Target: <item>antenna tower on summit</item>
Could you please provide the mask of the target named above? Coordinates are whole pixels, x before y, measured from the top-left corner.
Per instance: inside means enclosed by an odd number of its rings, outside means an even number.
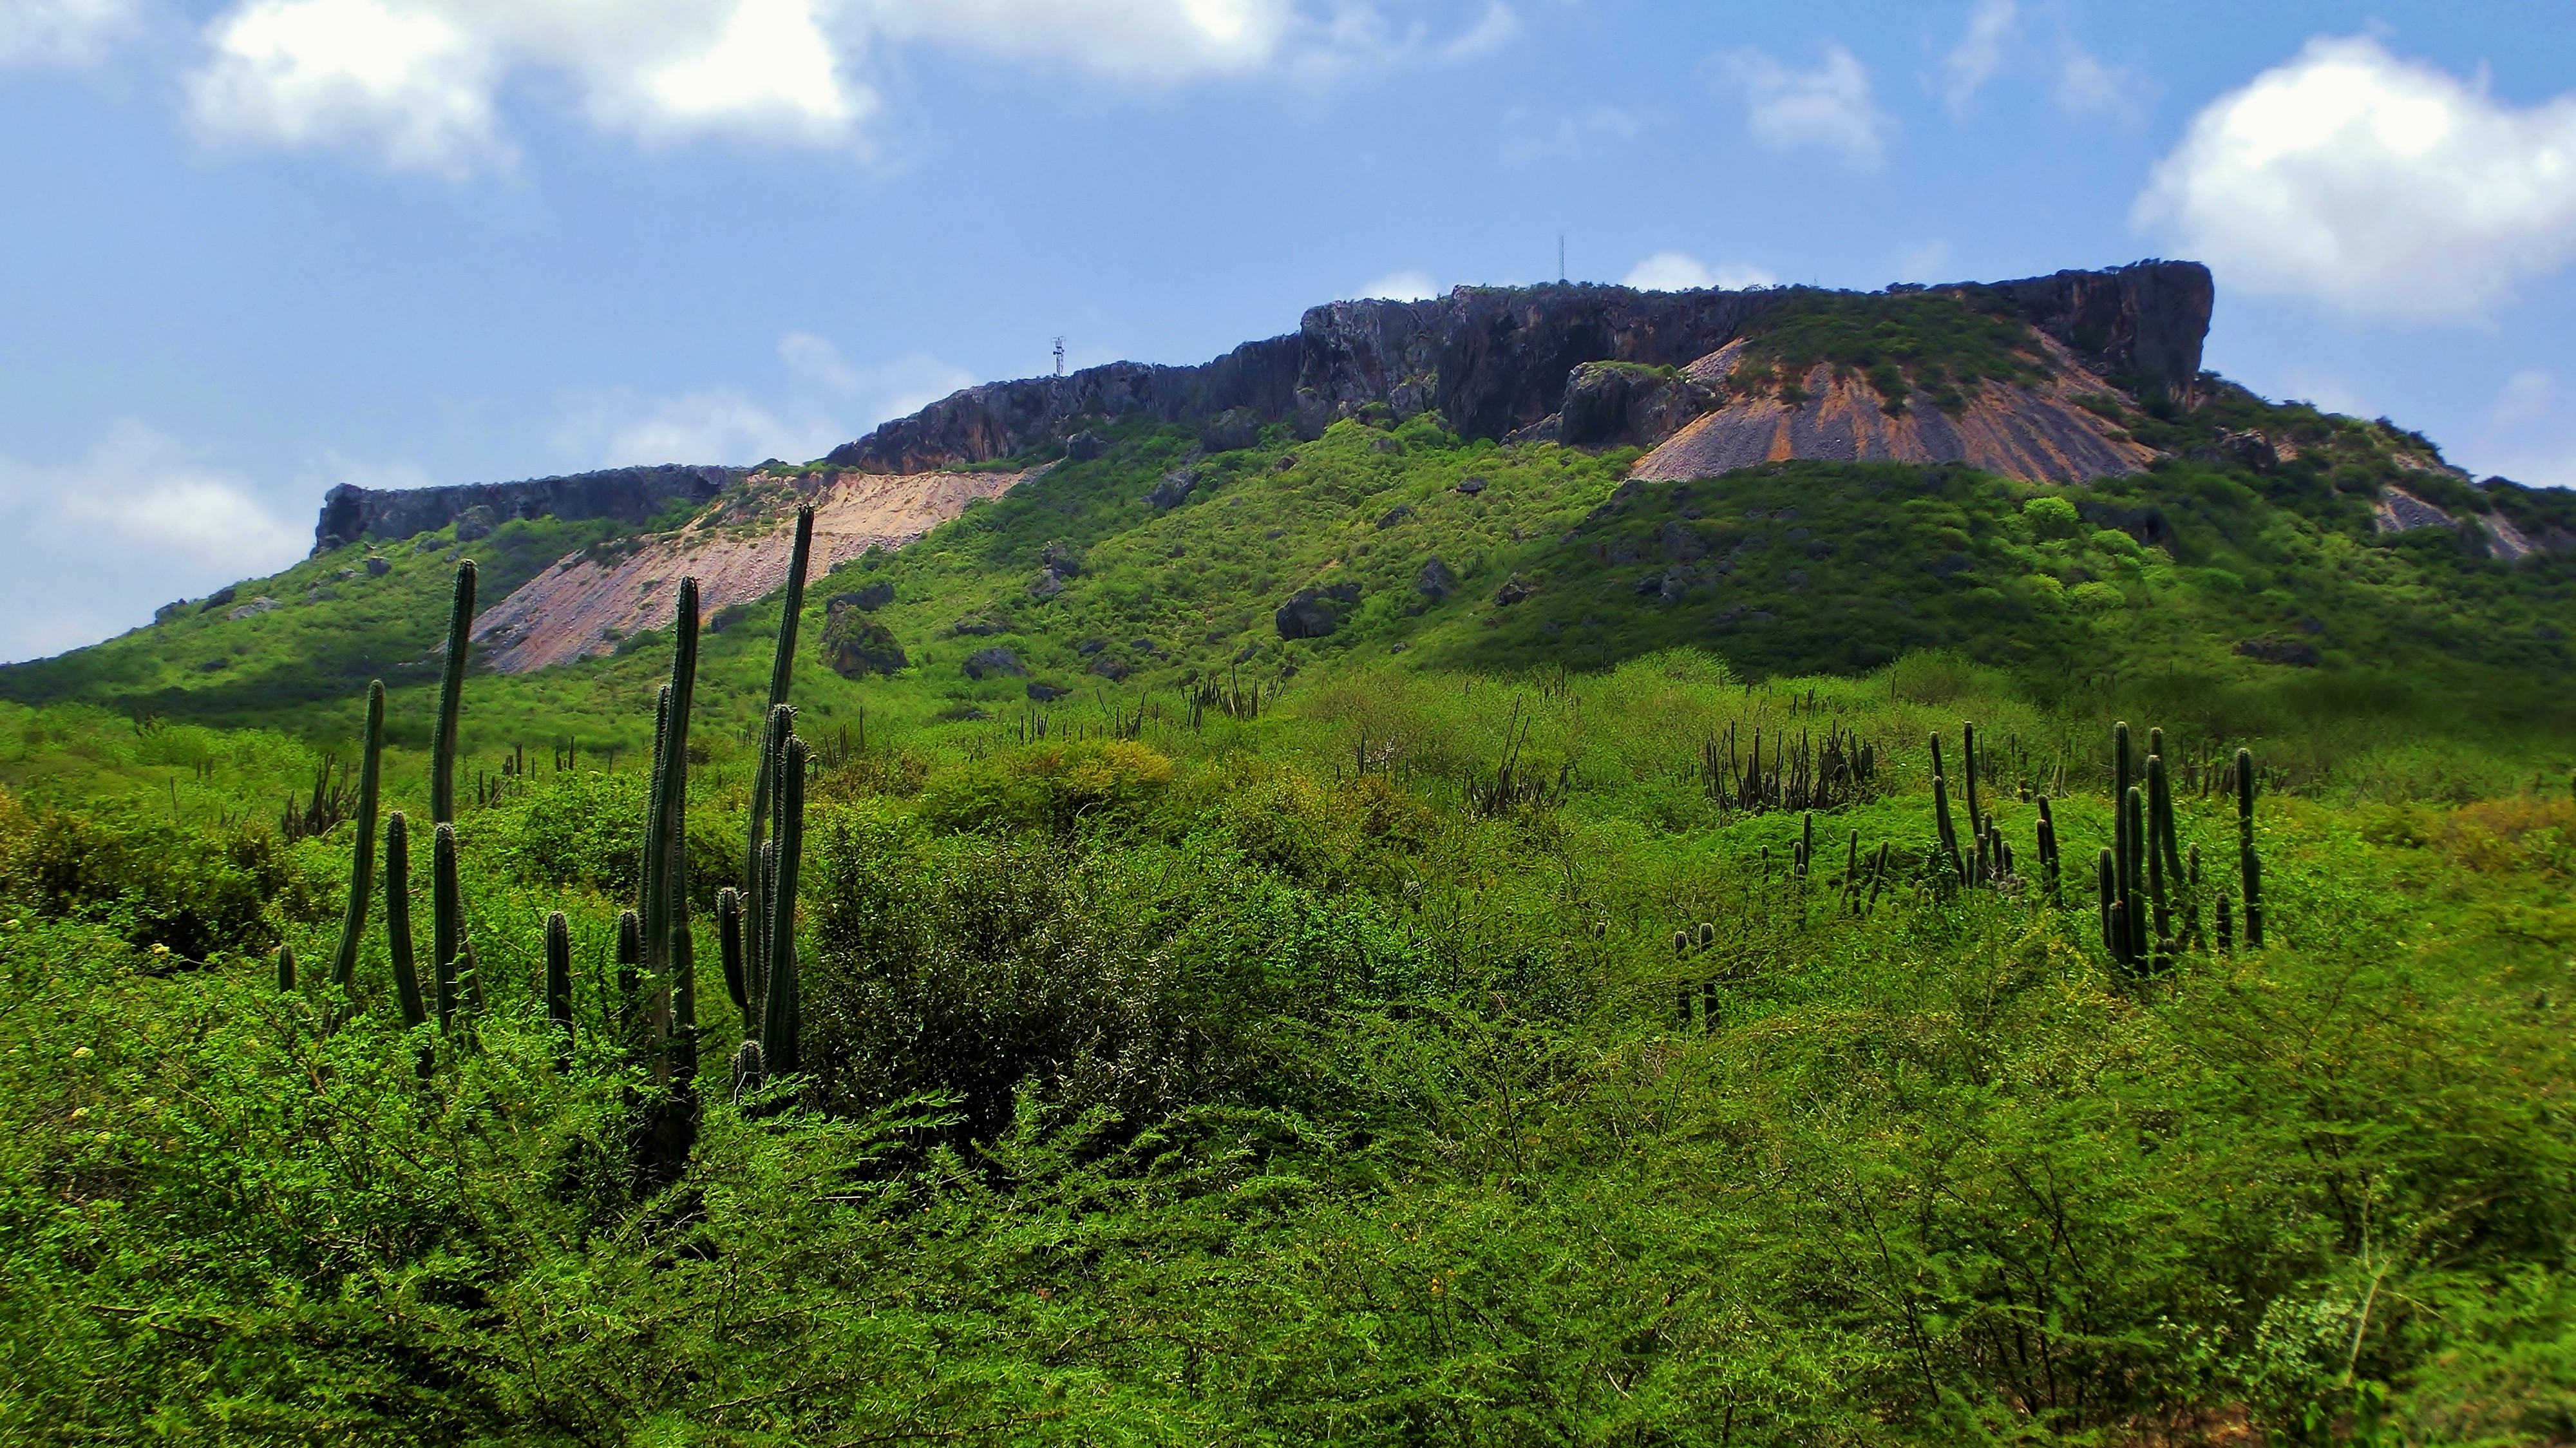
[[[1054,375],[1060,378],[1065,375],[1065,338],[1057,335],[1053,344]]]

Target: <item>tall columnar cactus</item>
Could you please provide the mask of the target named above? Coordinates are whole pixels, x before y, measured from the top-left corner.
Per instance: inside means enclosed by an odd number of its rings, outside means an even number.
[[[2185,877],[2169,771],[2161,762],[2161,751],[2151,756],[2148,779],[2152,843],[2160,852],[2167,878],[2178,882]],[[2153,733],[2160,741],[2161,729]]]
[[[1963,724],[1962,754],[1963,776],[1966,801],[1972,837],[1982,845],[1986,837],[1986,822],[1982,811],[1978,787],[1979,766],[1974,722],[1967,722]],[[1985,878],[1981,869],[1977,879]]]
[[[656,1047],[652,1064],[658,1080],[685,1063],[684,1082],[694,1076],[694,1048],[676,1050],[676,1038],[694,1032],[694,985],[686,977],[693,967],[693,949],[688,939],[686,835],[687,754],[699,641],[699,587],[694,577],[683,577],[677,591],[672,676],[661,692],[654,770],[646,824],[639,913],[652,996],[647,1025]]]
[[[386,693],[380,679],[369,685],[350,889],[343,929],[332,971],[332,984],[346,991],[353,981],[371,901]]]
[[[1860,859],[1858,851],[1861,832],[1855,827],[1850,834],[1847,850],[1846,868],[1843,882],[1842,899],[1843,909],[1857,913],[1860,876]]]
[[[1872,869],[1868,895],[1863,907],[1864,914],[1874,909],[1885,877],[1892,847],[1890,842],[1883,841],[1876,853]]]
[[[2206,942],[2201,929],[2199,904],[2203,888],[2201,855],[2199,845],[2195,842],[2188,850],[2183,927],[2185,946],[2190,949],[2205,949]]]
[[[1938,843],[1952,876],[1964,883],[1966,878],[1950,806],[1947,786],[1943,771],[1939,736],[1935,732],[1930,738],[1932,781]]]
[[[453,901],[457,895],[457,836],[452,823],[438,823],[433,834],[432,895],[433,972],[438,1020],[443,1031],[452,1027],[463,1005],[461,996],[463,939],[461,912],[438,908],[441,902]]]
[[[757,1034],[758,1020],[752,1009],[753,998],[745,976],[743,898],[737,889],[727,885],[717,895],[717,920],[720,955],[729,995],[743,1016],[745,1037]]]
[[[799,1044],[801,1005],[794,934],[796,891],[803,839],[803,799],[808,753],[805,742],[790,735],[781,753],[771,792],[775,803],[768,939],[766,943],[766,995],[762,1026],[762,1055],[768,1070],[786,1075],[800,1070]]]
[[[281,940],[275,959],[277,989],[282,993],[295,991],[297,985],[296,961],[291,944]]]
[[[451,613],[442,666],[439,705],[432,739],[431,816],[437,833],[448,838],[447,866],[441,869],[433,861],[431,910],[434,945],[433,972],[442,983],[441,1026],[451,1019],[453,991],[457,975],[455,958],[463,939],[463,905],[453,855],[456,756],[461,718],[462,687],[468,659],[477,583],[476,565],[469,559],[459,563],[451,598]]]
[[[2244,937],[2247,948],[2260,948],[2263,944],[2264,922],[2260,886],[2260,863],[2256,851],[2254,832],[2254,812],[2256,781],[2255,763],[2250,749],[2240,748],[2235,757],[2236,790],[2238,809],[2240,860],[2244,907]]]
[[[2132,782],[2132,752],[2130,727],[2126,721],[2118,721],[2114,727],[2114,790],[2112,796],[2116,810],[2125,799]]]
[[[2100,919],[2100,930],[2104,948],[2116,961],[2122,957],[2122,943],[2114,928],[2114,910],[2118,894],[2116,853],[2114,849],[2106,848],[2100,851],[2097,864],[2097,902]]]
[[[744,900],[757,912],[761,899],[762,845],[771,812],[770,794],[778,753],[784,746],[784,734],[779,727],[779,712],[788,702],[792,679],[795,647],[811,553],[813,513],[809,506],[799,510],[769,688],[761,753],[754,779],[743,881]],[[756,975],[760,964],[756,949],[749,961]]]
[[[2166,797],[2166,777],[2161,754],[2151,753],[2146,758],[2146,896],[2152,915],[2153,947],[2159,954],[2170,953],[2172,932],[2168,887],[2169,879],[2163,842],[2171,803]]]
[[[558,1063],[569,1066],[574,1040],[574,1015],[571,970],[571,944],[568,920],[562,911],[549,913],[544,930],[545,972],[544,994],[547,1017],[558,1038]]]
[[[416,967],[409,895],[408,820],[402,811],[391,812],[385,824],[385,857],[386,921],[389,956],[402,1017],[407,1028],[423,1025],[428,1019]]]
[[[2128,845],[2124,876],[2121,882],[2121,903],[2124,913],[2123,937],[2126,963],[2134,969],[2144,961],[2149,947],[2144,864],[2145,816],[2143,788],[2133,784],[2126,793],[2123,833]]]
[[[2043,794],[2038,801],[2037,842],[2039,846],[2043,886],[2051,906],[2062,906],[2061,858],[2055,823],[2048,798]]]
[[[461,699],[475,605],[477,570],[471,559],[459,562],[451,599],[451,612],[442,667],[439,703],[432,743],[431,811],[433,824],[452,823],[456,818],[454,781],[456,748],[461,714]]]

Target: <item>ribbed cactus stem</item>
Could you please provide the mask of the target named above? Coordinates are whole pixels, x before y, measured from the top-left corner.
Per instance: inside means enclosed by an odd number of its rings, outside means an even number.
[[[1696,933],[1696,943],[1699,949],[1704,951],[1713,947],[1717,935],[1713,922],[1704,922],[1699,923]]]
[[[1940,739],[1937,733],[1930,735],[1930,753],[1937,842],[1952,875],[1964,884],[1966,877],[1950,805],[1949,794],[1943,770]]]
[[[419,1027],[428,1019],[416,966],[409,897],[410,877],[407,817],[402,811],[391,812],[385,824],[385,914],[389,954],[399,1005],[406,1028]]]
[[[292,992],[297,988],[297,973],[295,956],[291,944],[281,941],[276,954],[275,961],[277,988],[281,993]]]
[[[755,775],[745,862],[744,895],[757,920],[763,918],[760,883],[763,840],[771,812],[770,796],[778,753],[784,747],[785,733],[778,728],[779,712],[788,704],[793,671],[794,653],[811,551],[813,512],[810,506],[799,510],[768,694],[761,753]],[[750,963],[756,975],[761,967],[756,942]],[[755,941],[762,931],[754,928]]]
[[[558,1064],[569,1065],[574,1042],[574,1009],[572,983],[572,956],[569,923],[563,911],[549,913],[544,930],[545,974],[544,997],[548,1021],[558,1038]]]
[[[699,639],[699,587],[695,577],[683,577],[676,593],[672,672],[659,697],[654,764],[645,833],[640,920],[647,952],[644,964],[652,992],[647,1030],[655,1043],[672,1048],[683,1012],[675,994],[681,987],[682,964],[675,954],[687,936],[686,796],[687,757]],[[657,1050],[652,1064],[657,1080],[676,1070],[684,1081],[694,1075],[693,1047],[685,1071],[675,1049]],[[693,1001],[685,1024],[694,1027]]]
[[[451,613],[442,666],[439,705],[433,730],[432,751],[431,816],[433,824],[450,823],[456,818],[454,782],[456,753],[461,714],[461,692],[468,657],[477,583],[476,564],[470,558],[459,563],[451,597]]]
[[[2130,726],[2123,720],[2114,725],[2114,789],[2112,797],[2116,809],[2125,798],[2132,781],[2132,750]]]
[[[457,836],[453,824],[437,823],[433,833],[432,889],[432,964],[436,1015],[443,1030],[451,1026],[460,1008],[461,913],[453,907],[458,895]]]
[[[1860,833],[1857,827],[1851,831],[1847,848],[1846,867],[1842,890],[1844,909],[1856,911],[1858,902],[1860,863],[1858,850]]]
[[[1864,913],[1875,908],[1884,880],[1892,848],[1891,842],[1883,841],[1876,853],[1872,869],[1868,897],[1863,907]]]
[[[2061,858],[2055,823],[2048,798],[2043,794],[2038,801],[2037,841],[2039,846],[2043,886],[2051,906],[2062,906]]]
[[[2152,912],[2153,935],[2158,949],[2164,948],[2172,933],[2168,889],[2168,875],[2163,839],[2166,822],[2162,815],[2169,810],[2169,800],[2165,800],[2165,811],[2160,811],[2155,803],[2165,795],[2165,772],[2161,754],[2151,753],[2146,758],[2147,799],[2146,897]]]
[[[2124,831],[2127,847],[2120,897],[2125,912],[2123,938],[2128,963],[2134,966],[2143,961],[2147,948],[2144,852],[2145,827],[2144,790],[2133,784],[2125,796]]]
[[[693,933],[685,915],[673,926],[670,947],[672,1017],[669,1056],[673,1077],[686,1089],[696,1078],[698,1062]]]
[[[794,932],[794,918],[803,831],[803,799],[808,753],[805,743],[791,735],[786,742],[772,787],[776,802],[775,855],[762,1038],[763,1057],[770,1072],[792,1075],[800,1069],[801,1004]]]
[[[2105,950],[2116,960],[2121,956],[2121,942],[2114,932],[2112,908],[2116,902],[2118,893],[2116,855],[2114,849],[2100,850],[2097,866],[2097,906],[2099,911],[2101,936]]]
[[[372,894],[385,706],[385,688],[379,679],[369,684],[350,890],[341,938],[332,968],[332,983],[344,991],[353,983]]]
[[[2260,863],[2256,850],[2254,831],[2256,772],[2254,759],[2249,749],[2240,748],[2235,757],[2236,790],[2238,807],[2240,859],[2244,909],[2244,940],[2249,949],[2258,949],[2264,944],[2264,916],[2261,902]]]
[[[1974,723],[1963,723],[1962,760],[1965,796],[1972,836],[1982,842],[1986,832],[1986,826],[1980,803],[1978,755]]]
[[[728,992],[738,1011],[743,1012],[746,1035],[756,1031],[757,1022],[750,1010],[751,997],[748,992],[744,961],[743,898],[737,889],[727,885],[717,895],[717,919],[720,956]]]

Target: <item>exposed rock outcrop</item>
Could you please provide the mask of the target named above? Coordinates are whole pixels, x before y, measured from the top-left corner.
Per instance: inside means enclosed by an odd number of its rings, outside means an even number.
[[[1453,429],[1470,438],[1501,438],[1560,414],[1572,375],[1587,363],[1617,362],[1652,368],[1683,368],[1733,341],[1799,290],[1642,292],[1620,287],[1562,284],[1525,288],[1459,288],[1444,298],[1416,302],[1350,301],[1309,309],[1295,334],[1247,344],[1201,367],[1119,363],[1051,377],[971,387],[833,451],[834,466],[898,474],[986,461],[1062,444],[1084,419],[1136,416],[1199,428],[1237,408],[1264,423],[1289,422],[1307,438],[1337,419],[1382,406],[1398,419],[1436,409]],[[2033,327],[2068,350],[2088,372],[2132,390],[2185,391],[2197,376],[2213,295],[2209,272],[2197,263],[2153,261],[2101,272],[2070,271],[1987,287],[2013,304]]]
[[[623,468],[522,481],[394,490],[367,489],[346,483],[333,487],[326,495],[317,521],[315,554],[360,539],[400,540],[461,522],[460,537],[469,529],[485,534],[500,521],[547,516],[574,520],[608,518],[642,526],[676,499],[700,505],[749,475],[744,468],[665,465]]]
[[[634,547],[571,554],[479,615],[473,635],[499,672],[523,672],[606,652],[623,636],[668,626],[677,579],[693,575],[699,580],[702,610],[711,615],[731,605],[757,600],[782,585],[792,552],[795,506],[809,502],[815,510],[812,568],[818,576],[872,548],[897,548],[960,513],[970,501],[997,496],[1030,475],[1011,471],[893,476],[853,473],[809,474],[788,482],[758,485],[675,532],[647,536]]]

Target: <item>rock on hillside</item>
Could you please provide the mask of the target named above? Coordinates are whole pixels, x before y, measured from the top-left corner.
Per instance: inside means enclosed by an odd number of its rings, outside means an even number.
[[[393,490],[367,489],[348,484],[335,485],[325,496],[316,527],[315,555],[359,539],[397,540],[440,529],[480,511],[485,524],[546,515],[566,520],[613,519],[641,526],[674,501],[702,504],[747,476],[745,468],[663,465],[625,468],[521,481]]]
[[[1398,419],[1435,409],[1464,437],[1497,439],[1543,423],[1566,406],[1569,383],[1584,364],[1612,362],[1655,368],[1689,366],[1750,333],[1783,304],[1824,294],[1801,288],[1643,292],[1621,287],[1563,284],[1525,288],[1460,287],[1444,298],[1418,302],[1352,301],[1309,309],[1295,334],[1247,344],[1201,367],[1117,363],[1060,376],[971,387],[832,451],[834,466],[898,474],[982,462],[1061,446],[1090,419],[1133,417],[1196,428],[1236,410],[1311,439],[1335,420],[1382,406]],[[2135,396],[2184,393],[2196,379],[2214,294],[2209,272],[2195,262],[2150,261],[2099,273],[2074,271],[1974,288],[1980,297],[2046,338],[2088,373]]]
[[[815,508],[812,570],[816,578],[872,547],[896,549],[962,512],[968,503],[997,496],[1035,473],[1031,472],[942,472],[895,476],[842,472],[780,476],[755,473],[746,485],[678,530],[569,555],[479,615],[473,634],[496,670],[515,674],[608,652],[626,635],[667,625],[678,579],[696,576],[705,613],[762,597],[783,585],[792,553],[795,509],[806,502]]]

